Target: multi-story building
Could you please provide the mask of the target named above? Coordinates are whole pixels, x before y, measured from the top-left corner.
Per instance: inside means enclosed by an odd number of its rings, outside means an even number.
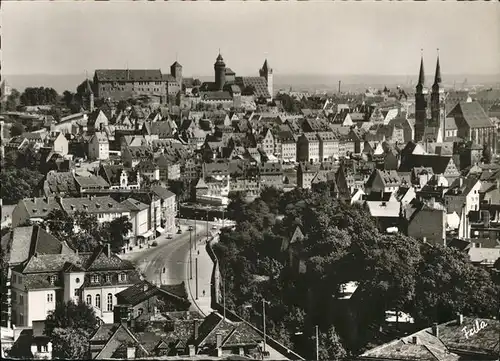
[[[109,159],[109,142],[106,133],[102,132],[96,132],[91,138],[89,142],[88,151],[90,161],[91,160],[105,160]]]
[[[320,161],[327,161],[333,158],[338,158],[339,152],[339,142],[337,136],[334,132],[318,132],[317,134],[319,141],[319,157]]]
[[[280,149],[277,153],[279,154],[279,159],[284,163],[295,163],[297,159],[297,140],[293,133],[289,131],[284,131],[277,134],[278,141],[280,145]]]
[[[77,253],[66,247],[63,252],[58,254],[39,254],[31,251],[26,261],[12,268],[12,323],[21,327],[31,327],[34,321],[44,321],[50,311],[54,310],[56,303],[72,300],[76,302],[85,302],[92,306],[98,318],[107,323],[113,322],[113,309],[117,302],[115,295],[139,281],[139,275],[131,263],[123,260],[111,252],[109,246],[103,246],[90,253]]]
[[[320,169],[319,164],[313,164],[304,162],[299,164],[297,171],[297,183],[298,187],[305,189],[311,188],[311,183],[314,178]]]
[[[320,158],[319,157],[319,140],[316,133],[304,133],[297,139],[297,162],[318,162]]]
[[[458,177],[450,186],[444,196],[445,206],[448,214],[455,212],[459,215],[464,211],[466,216],[472,211],[478,211],[480,207],[480,196],[479,192],[481,187],[481,182],[476,176],[471,176],[467,178]]]

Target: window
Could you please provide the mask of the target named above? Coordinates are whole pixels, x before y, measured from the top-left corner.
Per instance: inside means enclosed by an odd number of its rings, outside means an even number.
[[[95,307],[99,309],[101,308],[101,301],[100,296],[98,293],[95,297]]]
[[[15,291],[12,291],[11,295],[11,299],[13,304],[17,303],[17,295]]]
[[[105,280],[107,283],[111,282],[111,275],[105,275]]]
[[[49,276],[49,283],[52,285],[54,285],[56,280],[56,277],[54,276]]]
[[[74,296],[77,297],[79,296],[79,289],[74,289]]]
[[[123,273],[119,274],[119,282],[124,282],[126,281],[126,277],[127,275]]]
[[[21,286],[22,282],[22,276],[19,275],[18,278],[18,282]]]
[[[107,311],[112,311],[113,309],[113,295],[110,293],[108,293],[107,298]]]
[[[17,278],[16,274],[13,274],[12,277],[12,282],[15,283],[17,282]]]
[[[20,325],[24,325],[24,315],[21,313],[19,316],[19,321]]]
[[[76,284],[79,284],[80,283],[80,279],[78,278],[76,278],[75,281]]]
[[[49,303],[53,303],[53,295],[54,294],[50,293],[48,294],[47,295],[47,302]]]
[[[24,297],[21,293],[19,296],[19,304],[22,305],[24,304]]]
[[[86,298],[86,302],[88,305],[92,305],[92,297],[91,295],[87,295]]]
[[[91,275],[91,283],[98,283],[99,281],[99,276],[97,275]]]

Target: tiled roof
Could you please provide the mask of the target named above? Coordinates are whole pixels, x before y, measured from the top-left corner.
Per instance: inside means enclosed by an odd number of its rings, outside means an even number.
[[[75,180],[80,187],[85,189],[88,188],[108,188],[109,184],[100,176],[91,175],[89,176],[85,176],[76,175]]]
[[[385,201],[367,201],[366,204],[372,217],[390,217],[395,218],[399,217],[400,209],[400,203],[395,201],[383,202]]]
[[[248,86],[253,86],[255,89],[255,97],[261,97],[267,98],[271,97],[268,90],[266,78],[262,77],[236,77],[235,81],[240,87],[244,88]]]
[[[79,257],[74,253],[69,253],[65,254],[45,254],[33,255],[23,269],[24,274],[30,273],[47,272],[58,272],[63,270],[64,266],[67,262],[74,263],[80,263]]]
[[[30,255],[36,253],[40,255],[53,254],[63,254],[72,252],[67,245],[63,243],[47,232],[39,226],[28,226],[26,227],[17,227],[13,229],[10,239],[6,239],[9,243],[6,247],[2,244],[3,249],[7,248],[9,256],[9,264],[15,264],[22,263],[28,259]]]
[[[134,265],[129,261],[120,259],[116,254],[112,253],[108,257],[105,252],[105,246],[97,249],[92,253],[80,253],[79,255],[82,264],[87,271],[97,271],[101,270],[105,271],[118,270],[135,270]]]
[[[104,197],[74,198],[61,198],[60,202],[61,202],[62,207],[67,213],[71,214],[78,211],[82,211],[90,213],[121,213],[129,211],[124,207],[119,203],[109,196],[102,196]]]
[[[155,185],[151,187],[150,190],[160,198],[163,199],[169,199],[167,198],[175,197],[175,194],[164,187],[159,185]]]
[[[52,210],[57,209],[61,209],[59,204],[54,197],[40,197],[38,198],[26,198],[19,201],[18,206],[21,207],[25,207],[30,218],[45,218]]]
[[[471,128],[477,128],[492,127],[494,126],[488,116],[484,110],[478,102],[459,102],[450,112],[446,117],[456,117],[461,115],[467,124]]]
[[[63,172],[49,171],[46,176],[44,183],[48,186],[49,195],[58,194],[70,196],[78,196],[79,194],[74,174],[71,172]]]
[[[466,178],[462,177],[457,178],[449,187],[448,192],[447,190],[446,195],[468,195],[471,191],[472,189],[477,183],[479,181],[477,177],[473,176],[470,176]]]
[[[135,81],[133,82],[142,81],[161,81],[162,77],[161,70],[158,69],[152,70],[116,69],[101,69],[94,71],[98,81]]]
[[[146,204],[142,202],[131,197],[121,202],[121,205],[130,211],[141,211],[145,209],[147,209],[150,207]]]
[[[399,171],[411,171],[415,167],[430,167],[435,174],[442,174],[448,166],[451,160],[451,156],[425,155],[416,154],[412,154],[404,158],[404,162],[401,163]]]

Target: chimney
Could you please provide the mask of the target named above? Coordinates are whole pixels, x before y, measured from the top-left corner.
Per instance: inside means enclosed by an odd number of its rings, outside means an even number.
[[[197,340],[199,335],[199,321],[196,319],[195,318],[193,323],[194,329],[194,340]]]
[[[462,187],[463,185],[463,177],[459,177],[459,187]]]
[[[109,259],[111,256],[111,252],[110,243],[107,243],[106,246],[106,254]]]
[[[419,339],[418,336],[414,335],[413,337],[412,335],[412,343],[416,345],[420,344],[419,343]]]
[[[135,359],[136,355],[136,351],[135,347],[134,347],[129,346],[128,348],[127,346],[127,357],[125,358],[130,359]]]
[[[195,355],[195,345],[190,344],[189,346],[188,344],[189,353],[189,357],[194,357]]]
[[[433,337],[434,336],[438,338],[439,336],[439,328],[437,323],[433,323],[432,330]]]
[[[462,325],[463,323],[463,314],[459,313],[457,315],[457,321],[458,325]]]
[[[216,346],[219,350],[221,348],[222,344],[222,335],[221,333],[217,333],[216,336]]]

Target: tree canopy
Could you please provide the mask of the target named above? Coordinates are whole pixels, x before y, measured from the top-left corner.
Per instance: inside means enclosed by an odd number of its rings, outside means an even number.
[[[52,339],[53,346],[53,357],[67,359],[87,359],[90,357],[89,352],[89,340],[91,336],[98,328],[99,322],[92,307],[83,302],[76,303],[70,300],[66,303],[58,303],[55,309],[46,317],[44,334]]]
[[[309,358],[314,356],[314,344],[295,336],[298,328],[309,340],[314,326],[318,324],[322,332],[320,357],[324,359],[338,358],[345,354],[345,348],[354,351],[362,349],[369,340],[369,330],[385,325],[386,311],[408,312],[415,320],[417,327],[423,327],[452,318],[456,312],[484,317],[494,317],[498,292],[489,273],[471,264],[463,253],[443,247],[424,244],[402,234],[388,235],[380,233],[365,209],[360,206],[347,204],[333,199],[326,187],[318,187],[314,190],[296,190],[285,192],[270,188],[264,189],[260,197],[251,203],[246,203],[242,194],[232,194],[227,214],[238,223],[234,230],[223,229],[214,249],[220,262],[221,275],[225,283],[226,306],[261,327],[261,299],[273,300],[266,310],[266,325],[271,336],[292,344],[298,353]],[[338,302],[344,283],[353,281],[358,285],[347,309]],[[304,237],[290,245],[290,240],[298,226]],[[353,312],[358,317],[346,317]]]
[[[54,88],[40,87],[27,87],[21,95],[20,98],[21,103],[26,106],[37,105],[42,105],[55,104],[59,101],[57,92]]]
[[[0,174],[0,196],[4,204],[15,204],[24,198],[32,197],[35,195],[36,189],[43,177],[41,173],[37,171],[24,168],[3,168]]]

